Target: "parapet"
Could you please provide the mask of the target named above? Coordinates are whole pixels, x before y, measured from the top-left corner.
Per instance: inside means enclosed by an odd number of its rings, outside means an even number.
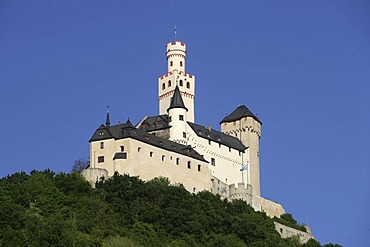
[[[235,184],[230,185],[229,187],[230,199],[233,200],[239,199],[245,201],[249,204],[253,203],[252,202],[252,186],[248,184],[246,186],[245,183],[238,183],[238,185],[236,188]]]
[[[167,57],[168,58],[172,56],[181,56],[185,58],[186,56],[186,45],[184,42],[178,41],[174,41],[176,42],[171,42],[167,43],[166,47],[166,51]]]

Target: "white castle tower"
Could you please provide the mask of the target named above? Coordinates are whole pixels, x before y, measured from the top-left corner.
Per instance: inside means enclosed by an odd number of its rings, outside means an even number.
[[[174,42],[169,42],[166,47],[166,54],[168,66],[168,73],[158,78],[158,84],[159,115],[167,114],[167,110],[170,105],[176,86],[178,87],[186,108],[188,109],[186,119],[190,122],[194,122],[194,110],[195,76],[185,73],[186,57],[186,44],[180,41]]]
[[[187,145],[187,140],[186,136],[187,128],[187,113],[188,109],[185,106],[179,90],[179,86],[176,86],[175,89],[169,108],[167,109],[169,117],[169,126],[171,126],[170,131],[170,140],[186,145]]]

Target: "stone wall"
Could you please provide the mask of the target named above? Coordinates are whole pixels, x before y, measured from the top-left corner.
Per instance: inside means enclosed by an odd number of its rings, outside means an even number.
[[[307,232],[305,232],[289,227],[277,222],[274,222],[276,231],[278,231],[278,232],[282,238],[287,238],[295,236],[298,236],[301,243],[305,243],[310,239],[314,239],[313,235],[312,235],[310,230],[307,226]]]
[[[98,168],[89,168],[81,170],[81,174],[85,177],[85,179],[91,183],[94,188],[96,182],[98,181],[103,177],[105,178],[103,179],[108,179],[108,172],[106,169]]]

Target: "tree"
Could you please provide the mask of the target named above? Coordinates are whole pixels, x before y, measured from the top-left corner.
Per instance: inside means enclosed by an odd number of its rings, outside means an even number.
[[[75,160],[73,165],[72,168],[72,172],[80,172],[84,169],[88,167],[90,164],[90,162],[88,158],[80,158],[82,159]]]

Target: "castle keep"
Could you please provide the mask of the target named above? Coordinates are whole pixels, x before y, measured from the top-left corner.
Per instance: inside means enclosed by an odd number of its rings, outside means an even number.
[[[283,207],[279,204],[261,197],[260,188],[259,141],[261,137],[261,121],[244,105],[238,107],[220,121],[220,131],[204,126],[195,123],[194,113],[195,87],[195,76],[185,72],[186,60],[186,44],[177,40],[166,45],[167,73],[158,78],[158,89],[159,113],[155,116],[146,116],[138,123],[134,125],[129,121],[111,126],[109,112],[107,111],[106,121],[95,131],[90,140],[90,166],[81,172],[87,179],[93,182],[103,176],[108,178],[116,172],[137,176],[144,180],[149,180],[159,176],[166,177],[173,183],[181,183],[189,191],[195,193],[203,190],[207,190],[219,195],[223,198],[244,200],[257,211],[263,211],[270,216],[279,216],[284,213]]]

